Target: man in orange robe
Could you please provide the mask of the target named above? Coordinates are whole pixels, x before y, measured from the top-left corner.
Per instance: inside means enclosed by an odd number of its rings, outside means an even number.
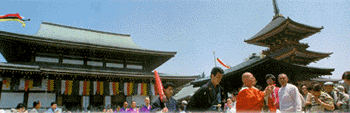
[[[273,87],[271,86],[267,86],[264,92],[263,92],[259,90],[253,86],[255,83],[255,78],[252,73],[248,72],[246,72],[242,75],[242,79],[244,86],[238,94],[236,98],[237,98],[236,106],[237,112],[255,111],[259,112],[262,111],[262,107],[264,103],[264,96],[269,96],[273,89]],[[266,92],[266,95],[265,94]]]

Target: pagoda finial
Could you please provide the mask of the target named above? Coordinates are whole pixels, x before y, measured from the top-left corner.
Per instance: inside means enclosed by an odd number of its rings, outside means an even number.
[[[279,11],[276,0],[273,0],[274,12],[275,14],[273,18],[274,19],[280,16],[281,16],[283,15],[279,14]]]

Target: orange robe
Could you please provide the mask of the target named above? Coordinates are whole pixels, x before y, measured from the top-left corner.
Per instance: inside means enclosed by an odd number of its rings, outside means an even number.
[[[237,100],[236,104],[236,108],[237,112],[252,111],[262,111],[262,107],[264,102],[264,93],[261,91],[255,88],[246,88],[248,89],[244,89],[239,92],[236,98]]]
[[[279,109],[279,98],[278,93],[279,87],[275,87],[273,91],[270,95],[268,99],[268,107],[270,111],[271,112],[276,112],[276,109]]]

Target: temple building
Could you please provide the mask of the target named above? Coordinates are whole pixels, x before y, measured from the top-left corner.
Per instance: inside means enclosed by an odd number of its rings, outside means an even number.
[[[152,71],[176,55],[176,52],[152,50],[143,48],[133,42],[130,35],[113,33],[80,28],[46,22],[42,22],[39,31],[34,35],[22,34],[0,31],[0,50],[7,63],[0,63],[0,71],[3,81],[1,93],[0,108],[15,108],[18,103],[24,103],[29,108],[33,107],[32,102],[39,100],[43,108],[49,107],[51,102],[57,102],[59,107],[65,107],[68,109],[76,108],[99,107],[122,105],[123,101],[135,101],[141,106],[145,97],[150,97],[153,102],[157,97],[155,87],[154,74]],[[163,73],[159,73],[162,82],[172,82],[177,86],[181,86],[199,77],[198,75],[189,76],[181,75],[174,75]]]
[[[242,87],[243,83],[241,77],[244,72],[251,72],[255,77],[257,81],[256,87],[260,88],[263,90],[267,85],[265,77],[268,74],[272,74],[277,77],[279,74],[284,73],[288,76],[290,82],[297,86],[304,81],[309,81],[324,75],[331,75],[335,68],[323,68],[306,66],[310,63],[314,62],[327,57],[333,53],[326,53],[316,52],[305,50],[309,47],[308,44],[300,43],[299,41],[320,31],[324,27],[313,27],[299,23],[295,22],[287,17],[287,19],[280,14],[275,0],[273,0],[274,7],[275,11],[275,15],[272,20],[272,21],[256,34],[247,40],[244,41],[247,43],[265,47],[269,47],[269,49],[262,52],[264,56],[257,56],[254,52],[249,59],[239,64],[228,69],[224,70],[223,78],[220,84],[227,92],[235,91],[239,91],[238,89]],[[199,87],[208,82],[211,78],[198,79],[200,80],[191,81],[192,87]],[[279,87],[279,84],[276,80],[276,83]],[[190,96],[191,93],[185,94]]]

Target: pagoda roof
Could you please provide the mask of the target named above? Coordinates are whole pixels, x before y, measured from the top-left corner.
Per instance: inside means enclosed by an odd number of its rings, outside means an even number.
[[[224,87],[224,89],[228,88],[228,91],[232,91],[234,88],[238,88],[242,86],[242,82],[241,77],[244,72],[251,72],[255,76],[258,81],[258,85],[262,86],[266,85],[265,75],[268,74],[272,74],[276,76],[281,73],[284,73],[288,75],[290,79],[290,81],[299,81],[308,80],[324,75],[332,75],[331,72],[335,70],[331,68],[323,68],[313,67],[298,65],[293,64],[282,61],[280,61],[270,57],[266,57],[262,58],[260,57],[257,57],[250,59],[243,62],[237,65],[225,70],[224,71],[223,77],[221,82],[220,85]],[[210,80],[210,78],[205,78],[199,80],[193,81],[190,83],[194,85],[194,87],[196,87],[201,86]]]
[[[316,52],[303,49],[300,49],[296,47],[289,47],[281,50],[276,50],[278,51],[273,52],[273,54],[271,54],[267,55],[278,60],[281,60],[290,57],[299,57],[303,59],[304,65],[309,64],[309,63],[317,61],[327,57],[333,53],[328,53]]]
[[[307,37],[312,35],[318,32],[322,29],[323,29],[323,25],[322,27],[316,27],[310,26],[296,22],[292,20],[288,17],[286,18],[282,16],[280,16],[275,18],[268,24],[256,34],[250,38],[246,40],[243,40],[247,43],[262,46],[268,46],[260,42],[259,41],[272,37],[277,34],[281,32],[283,32],[284,29],[288,28],[297,33],[301,33],[306,34],[304,33],[308,34],[300,38],[300,40]]]

